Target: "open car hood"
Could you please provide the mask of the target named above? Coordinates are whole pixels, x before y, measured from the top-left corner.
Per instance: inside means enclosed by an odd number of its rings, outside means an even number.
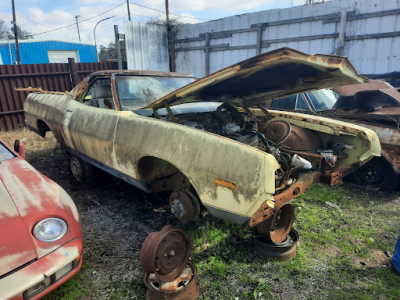
[[[311,90],[365,82],[366,78],[358,74],[347,58],[343,57],[317,54],[309,55],[290,48],[281,48],[243,61],[221,70],[177,90],[152,103],[145,107],[157,109],[166,105],[174,105],[191,102],[211,101],[216,102],[227,102],[231,104],[244,107]]]

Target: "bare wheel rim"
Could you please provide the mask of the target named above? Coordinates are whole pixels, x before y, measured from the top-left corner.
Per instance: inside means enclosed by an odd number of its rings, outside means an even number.
[[[71,159],[71,170],[73,175],[76,179],[80,180],[83,178],[83,174],[82,165],[79,159],[75,156],[74,155]]]
[[[290,204],[284,204],[275,214],[265,221],[257,225],[257,231],[259,235],[270,238],[272,242],[277,244],[282,242],[288,235],[293,225],[294,220],[295,216],[294,207]]]
[[[374,165],[369,165],[364,167],[360,169],[358,173],[360,177],[365,183],[369,184],[373,184],[373,185],[382,183],[384,179],[384,174],[382,169],[378,168],[379,167],[373,164]]]

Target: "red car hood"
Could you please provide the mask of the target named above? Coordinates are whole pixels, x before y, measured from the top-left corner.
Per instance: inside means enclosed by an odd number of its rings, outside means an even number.
[[[0,241],[1,239],[0,248],[0,276],[5,274],[34,259],[37,257],[30,236],[25,227],[17,209],[14,204],[3,182],[0,182]]]
[[[62,188],[37,171],[23,159],[17,157],[13,159],[4,161],[0,163],[0,276],[13,270],[35,259],[43,256],[58,248],[68,239],[68,241],[75,237],[82,237],[80,225],[68,226],[69,228],[65,238],[52,242],[42,242],[33,237],[32,230],[35,224],[42,219],[50,217],[57,217],[66,220],[72,220],[79,224],[79,215],[71,199]]]

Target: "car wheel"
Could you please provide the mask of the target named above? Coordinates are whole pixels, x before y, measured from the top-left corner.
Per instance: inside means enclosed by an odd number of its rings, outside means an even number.
[[[77,181],[82,181],[92,176],[93,172],[92,166],[90,164],[75,156],[72,156],[71,159],[70,163],[71,171],[73,175]]]
[[[388,161],[384,158],[380,157],[371,160],[356,171],[352,174],[352,178],[354,182],[358,185],[363,187],[375,189],[390,190],[397,190],[399,183],[399,177],[394,171],[392,167]]]

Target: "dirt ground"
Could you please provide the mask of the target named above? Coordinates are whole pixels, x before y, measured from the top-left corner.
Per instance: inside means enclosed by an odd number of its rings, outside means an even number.
[[[25,140],[26,158],[35,168],[65,189],[74,201],[80,214],[84,238],[84,264],[89,265],[92,272],[90,280],[97,286],[109,287],[112,282],[122,283],[136,279],[141,282],[143,276],[139,257],[142,244],[149,233],[160,230],[163,225],[175,221],[170,213],[165,213],[169,210],[167,199],[159,195],[149,195],[114,177],[98,170],[93,180],[85,183],[79,183],[74,180],[69,167],[69,155],[58,147],[50,132],[45,140],[26,130],[20,132],[0,135],[11,146],[15,138]],[[110,291],[106,290],[97,290],[98,295],[92,299],[109,299]],[[130,295],[134,299],[136,295]]]
[[[101,171],[97,172],[94,180],[83,183],[79,183],[74,180],[69,167],[69,155],[58,147],[51,133],[44,140],[25,129],[14,133],[0,134],[11,146],[15,138],[25,139],[27,161],[66,190],[77,205],[81,218],[84,237],[84,265],[80,274],[71,279],[80,284],[64,285],[46,297],[46,299],[77,299],[144,299],[146,289],[142,281],[143,275],[140,265],[140,247],[149,233],[160,230],[164,224],[178,225],[177,221],[169,212],[168,195],[157,195],[147,194]],[[253,282],[243,283],[237,274],[225,279],[233,285],[239,281],[241,292],[248,288],[252,299],[268,299],[262,295],[275,295],[274,299],[300,299],[315,298],[315,292],[321,292],[324,296],[324,278],[313,272],[322,266],[315,265],[305,276],[311,276],[304,282],[304,286],[298,286],[298,272],[293,264],[293,270],[285,271],[289,279],[285,281],[285,288],[282,288],[282,283],[278,277],[271,274],[279,274],[280,264],[265,263],[251,253],[250,264],[246,264],[247,257],[243,257],[244,265],[250,269],[242,271],[250,274],[247,278],[255,278]],[[240,258],[242,252],[252,252],[251,240],[242,240],[238,243],[230,234],[227,239],[232,254],[226,253],[227,261],[232,264],[230,255]],[[387,269],[389,265],[389,258],[380,251],[371,257],[375,267]],[[326,252],[326,256],[337,256],[343,249],[331,247]],[[259,277],[264,277],[272,290],[264,289]],[[210,288],[213,281],[211,276],[204,285]],[[204,261],[210,261],[210,254],[204,253]],[[202,299],[217,299],[212,294]],[[205,220],[195,228],[204,228]],[[186,227],[179,224],[180,228],[191,230],[192,226]],[[327,267],[322,273],[334,271]],[[393,244],[394,236],[390,236],[391,240],[389,244]],[[235,287],[231,286],[231,290],[235,293]],[[201,292],[205,292],[205,287],[201,287]],[[336,292],[339,287],[331,287]],[[300,251],[300,257],[305,255]],[[213,272],[218,275],[219,270]]]

